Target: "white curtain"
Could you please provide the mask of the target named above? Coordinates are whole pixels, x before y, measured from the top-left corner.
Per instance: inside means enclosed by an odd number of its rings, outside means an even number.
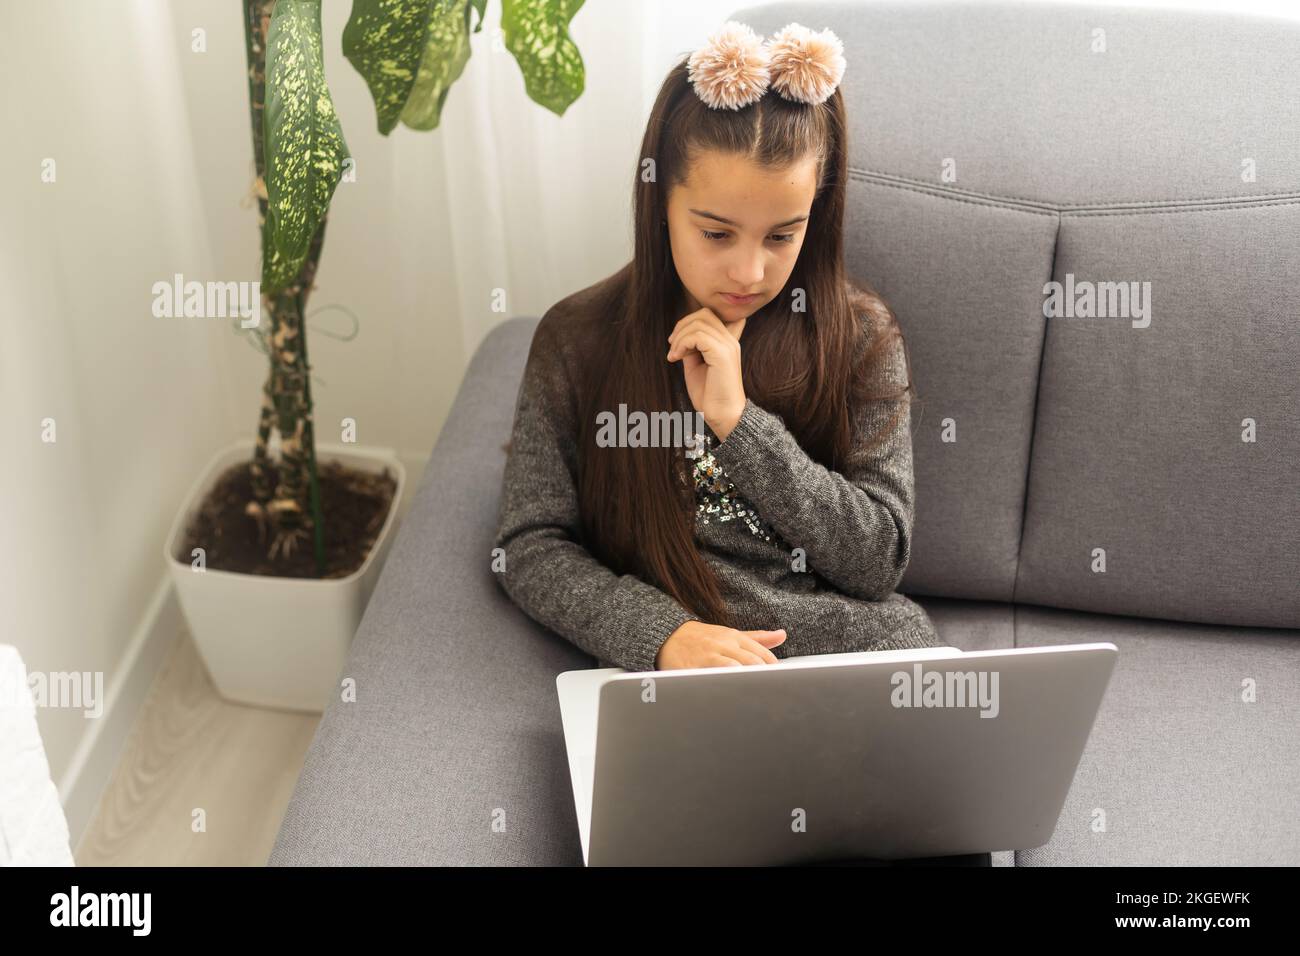
[[[572,34],[587,68],[586,90],[561,118],[527,100],[518,68],[498,41],[477,49],[449,100],[444,134],[436,140],[444,166],[448,211],[447,234],[457,263],[456,277],[465,343],[471,349],[500,317],[488,312],[490,288],[507,288],[511,314],[541,314],[552,302],[619,268],[631,255],[631,188],[645,121],[661,80],[676,58],[696,45],[736,7],[734,2],[631,3],[589,0],[573,19]],[[490,40],[500,20],[497,5],[489,4],[491,12],[479,39]]]

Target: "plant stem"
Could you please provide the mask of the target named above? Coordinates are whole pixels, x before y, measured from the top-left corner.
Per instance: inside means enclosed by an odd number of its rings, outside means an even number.
[[[326,218],[322,217],[305,261],[292,285],[273,297],[263,296],[264,306],[271,319],[269,346],[270,370],[264,387],[253,459],[250,465],[254,496],[244,509],[264,527],[268,518],[274,530],[269,556],[272,560],[281,549],[288,554],[307,522],[311,525],[317,574],[324,576],[323,519],[319,499],[306,346],[304,313],[323,246]],[[260,232],[266,257],[266,201],[263,117],[265,100],[266,40],[274,0],[243,0],[250,108]],[[279,479],[273,492],[269,486],[267,441],[273,419],[281,438]],[[310,496],[312,518],[306,520],[306,507]]]
[[[248,71],[249,104],[256,180],[254,190],[257,198],[259,230],[266,221],[267,203],[264,181],[265,166],[262,121],[265,93],[265,47],[267,26],[274,0],[244,0],[244,25]],[[250,465],[254,499],[246,507],[246,512],[260,519],[265,518],[265,508],[272,495],[267,471],[269,434],[274,414],[272,395],[274,372],[272,367],[264,384],[253,460]],[[263,308],[274,324],[273,303],[264,296]],[[275,361],[267,350],[273,367]]]

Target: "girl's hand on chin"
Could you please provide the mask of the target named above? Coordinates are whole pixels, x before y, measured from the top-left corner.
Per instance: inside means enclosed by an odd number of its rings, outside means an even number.
[[[746,401],[742,380],[740,338],[747,319],[724,323],[710,308],[702,308],[680,319],[669,337],[669,349],[666,357],[669,362],[681,361],[688,392],[694,409],[701,414],[720,442],[725,440],[741,417]]]

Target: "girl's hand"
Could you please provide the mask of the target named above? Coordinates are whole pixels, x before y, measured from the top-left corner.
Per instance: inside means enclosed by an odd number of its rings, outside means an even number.
[[[685,380],[693,408],[701,414],[720,442],[724,441],[741,417],[746,400],[742,382],[740,338],[747,319],[725,324],[711,309],[702,308],[680,319],[669,338],[668,362],[682,360]]]
[[[695,621],[688,621],[675,630],[660,648],[656,658],[656,667],[661,670],[696,667],[735,666],[770,663],[777,663],[777,659],[768,648],[781,644],[787,639],[784,629],[772,631],[742,631]]]

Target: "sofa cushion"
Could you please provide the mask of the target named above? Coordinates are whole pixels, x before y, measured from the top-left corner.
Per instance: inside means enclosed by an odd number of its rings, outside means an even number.
[[[1057,221],[1056,214],[1011,202],[953,195],[885,181],[855,170],[850,178],[846,216],[846,258],[851,272],[870,280],[897,314],[908,345],[917,398],[912,417],[916,512],[911,560],[899,587],[903,592],[998,601],[1012,599],[1019,546],[1042,340],[1041,287],[1050,272]]]
[[[1300,195],[1289,200],[1209,202],[1178,208],[1099,210],[1063,215],[1054,276],[1058,282],[1142,280],[1150,285],[1151,312],[1146,318],[1048,318],[1030,471],[1027,512],[1015,600],[1034,604],[1207,623],[1300,628],[1300,330]],[[1255,441],[1242,441],[1251,420]]]
[[[1295,64],[1300,56],[1300,24],[1294,20],[1185,9],[1163,10],[1024,2],[943,2],[833,0],[815,3],[774,3],[746,7],[733,15],[766,37],[793,20],[818,28],[829,26],[842,41],[848,65],[841,84],[850,117],[850,160],[857,168],[934,186],[948,167],[956,189],[1030,203],[1058,204],[1121,203],[1142,199],[1185,200],[1210,196],[1300,192],[1300,97],[1295,96]],[[917,246],[904,231],[892,238],[920,258],[943,250]],[[1242,179],[1242,158],[1253,158],[1258,181]]]
[[[970,652],[1014,648],[1014,608],[1010,603],[963,600],[919,595],[908,595],[924,608],[934,622],[942,643]]]
[[[1250,629],[1091,614],[1019,605],[1016,610],[1017,647],[1110,641],[1120,649],[1116,666],[1052,840],[1045,846],[1016,853],[1017,865],[1293,865],[1300,856],[1300,815],[1296,811],[1300,775],[1300,639],[1289,629]],[[1254,701],[1243,699],[1253,687]]]

